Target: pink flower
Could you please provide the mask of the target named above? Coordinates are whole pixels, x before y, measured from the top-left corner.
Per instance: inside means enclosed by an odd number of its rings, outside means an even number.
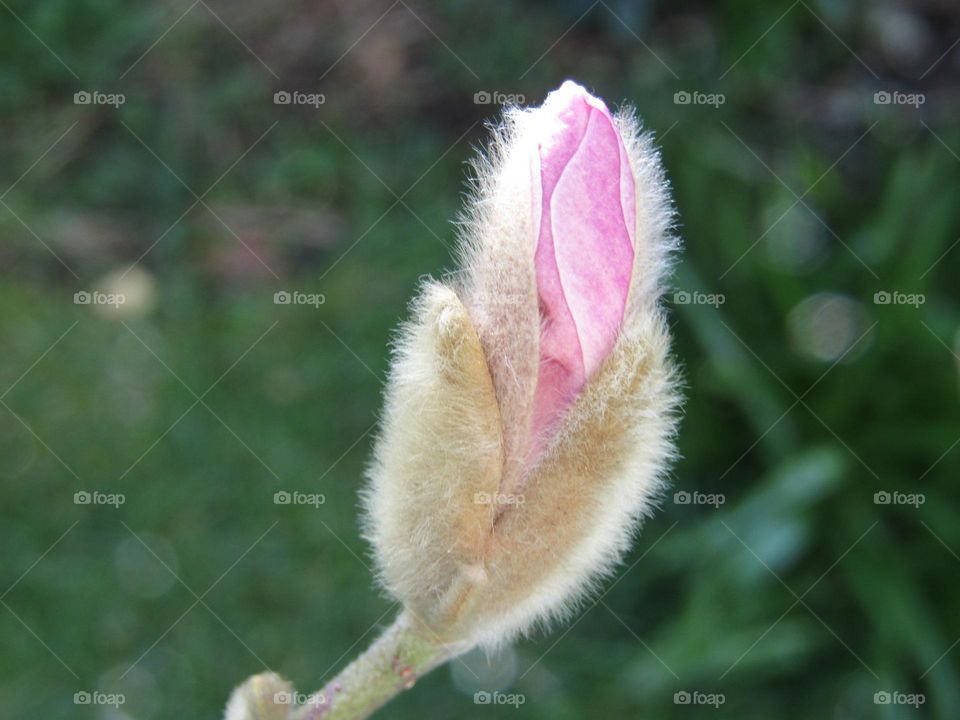
[[[676,248],[668,186],[655,147],[630,109],[613,116],[604,103],[573,82],[566,82],[535,109],[509,108],[487,151],[475,163],[474,191],[461,218],[460,269],[440,282],[425,281],[395,347],[381,429],[365,495],[366,524],[385,586],[445,641],[494,646],[539,621],[560,616],[621,558],[640,519],[650,512],[673,452],[677,384],[669,354],[669,330],[660,300],[671,253]]]
[[[531,171],[536,283],[542,321],[539,370],[535,389],[532,432],[535,452],[539,448],[587,380],[594,375],[614,346],[623,318],[633,269],[636,220],[635,184],[624,143],[605,104],[569,80],[551,94],[537,111],[536,146]]]

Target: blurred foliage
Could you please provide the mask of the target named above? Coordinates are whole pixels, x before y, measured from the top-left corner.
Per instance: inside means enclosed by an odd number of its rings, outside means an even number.
[[[685,245],[676,273],[677,291],[715,304],[670,302],[687,397],[674,489],[723,496],[720,507],[666,500],[616,577],[570,626],[550,629],[490,660],[472,655],[428,676],[382,714],[392,718],[955,718],[960,716],[960,525],[957,521],[960,222],[960,132],[957,128],[960,12],[944,0],[673,3],[572,0],[556,3],[385,2],[130,4],[107,0],[7,1],[0,10],[0,191],[0,262],[2,578],[0,701],[4,717],[216,718],[233,684],[267,666],[307,690],[321,686],[395,611],[375,588],[357,519],[357,493],[378,410],[389,340],[421,275],[449,269],[468,157],[500,108],[473,102],[476,92],[520,94],[532,103],[570,76],[610,101],[634,104],[663,149]],[[74,705],[74,692],[98,690],[126,696],[120,709]],[[522,707],[474,705],[478,688],[524,694]],[[74,304],[74,292],[123,292],[118,308]],[[721,708],[675,704],[674,692],[723,693]],[[324,494],[320,507],[273,504],[279,490]],[[74,504],[74,492],[123,493],[121,507]],[[921,708],[873,703],[882,691],[925,694]],[[278,91],[324,94],[319,107],[273,104]],[[81,91],[125,94],[120,107],[74,104]],[[320,306],[273,304],[277,291],[323,294]],[[924,493],[924,505],[875,504],[875,492]],[[925,94],[922,106],[874,103],[879,91]],[[676,104],[677,92],[723,93],[722,105]],[[923,305],[877,304],[877,292],[923,294]]]

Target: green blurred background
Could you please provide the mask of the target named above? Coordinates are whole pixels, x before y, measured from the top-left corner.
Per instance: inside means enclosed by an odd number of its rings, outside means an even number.
[[[667,298],[687,388],[674,486],[618,574],[572,623],[522,641],[490,661],[473,654],[431,674],[381,713],[388,718],[960,718],[960,525],[957,521],[960,189],[960,9],[946,0],[727,2],[267,2],[123,3],[112,0],[5,0],[0,8],[0,297],[1,715],[12,718],[217,718],[232,686],[269,666],[307,690],[322,686],[397,611],[373,584],[368,549],[358,533],[357,494],[378,412],[390,338],[421,276],[449,269],[469,158],[506,94],[534,103],[572,76],[614,105],[633,103],[661,145],[686,244]],[[523,694],[522,706],[474,704],[477,690]],[[75,704],[75,692],[124,693],[120,707]],[[319,506],[274,504],[278,491],[323,494]],[[274,103],[276,92],[323,94],[313,105]],[[275,304],[277,291],[321,296],[315,304]],[[92,504],[77,503],[75,493],[97,491]]]

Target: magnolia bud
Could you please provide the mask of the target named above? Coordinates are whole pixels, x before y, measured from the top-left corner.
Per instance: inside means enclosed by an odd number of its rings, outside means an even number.
[[[274,673],[267,672],[251,677],[233,691],[225,711],[224,720],[287,720],[295,694],[290,683]]]
[[[440,640],[461,646],[498,644],[537,622],[562,614],[621,558],[641,518],[651,509],[673,450],[677,383],[669,357],[669,334],[659,299],[674,240],[669,192],[657,153],[631,113],[612,115],[601,101],[568,80],[536,110],[509,109],[485,157],[478,159],[475,191],[462,221],[461,269],[448,283],[426,282],[398,339],[386,393],[383,419],[365,489],[366,532],[373,545],[381,581]]]

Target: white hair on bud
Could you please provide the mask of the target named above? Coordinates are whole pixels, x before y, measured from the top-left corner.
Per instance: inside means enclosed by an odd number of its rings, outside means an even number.
[[[425,622],[440,629],[447,620],[448,606],[444,599],[460,576],[475,576],[482,567],[483,545],[493,523],[493,505],[481,502],[496,492],[503,464],[499,411],[480,343],[466,310],[452,290],[430,281],[412,307],[413,321],[403,326],[396,342],[380,432],[363,497],[365,512],[365,534],[372,543],[382,584]]]
[[[645,132],[633,107],[623,106],[615,116],[615,122],[627,152],[636,183],[636,214],[637,226],[634,262],[627,308],[623,328],[627,334],[643,323],[641,317],[665,321],[664,314],[658,306],[680,242],[675,232],[676,217],[670,194],[670,186],[651,132]]]
[[[474,172],[470,194],[459,219],[458,259],[461,270],[456,279],[484,349],[501,410],[503,428],[505,463],[502,489],[519,489],[522,482],[532,422],[534,394],[539,361],[540,322],[535,273],[530,166],[531,138],[535,133],[533,111],[507,108],[502,126],[492,128],[492,138],[485,152],[479,152],[471,162]]]

